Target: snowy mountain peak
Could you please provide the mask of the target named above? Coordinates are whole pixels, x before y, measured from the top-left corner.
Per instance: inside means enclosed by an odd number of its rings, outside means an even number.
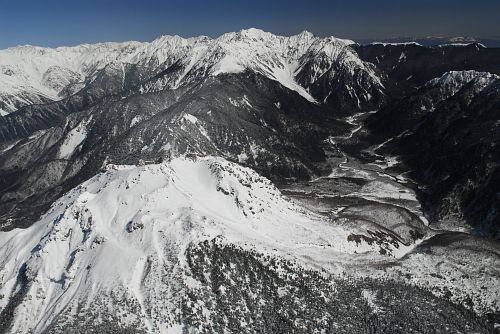
[[[250,38],[263,39],[275,37],[272,33],[259,29],[255,28],[249,28],[247,29],[242,29],[238,34],[244,37]]]
[[[291,38],[295,37],[299,39],[306,40],[311,39],[315,37],[314,34],[306,30],[304,30],[297,35],[291,36]]]

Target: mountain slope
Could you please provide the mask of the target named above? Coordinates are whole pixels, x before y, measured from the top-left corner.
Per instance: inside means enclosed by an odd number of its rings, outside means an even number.
[[[353,233],[363,234],[363,227],[356,228],[327,223],[326,218],[303,209],[284,197],[269,181],[250,170],[219,158],[175,159],[168,163],[140,167],[108,165],[105,171],[67,193],[33,226],[0,234],[1,330],[11,332],[83,332],[95,329],[101,324],[114,331],[178,333],[191,326],[194,332],[208,330],[235,332],[275,326],[276,330],[288,329],[300,332],[338,327],[343,332],[363,332],[368,327],[390,327],[389,323],[401,323],[406,315],[399,320],[388,315],[384,326],[372,318],[373,304],[360,294],[361,289],[387,290],[391,297],[405,291],[413,293],[411,312],[416,312],[434,326],[451,326],[461,333],[468,328],[488,330],[473,314],[416,288],[382,281],[329,280],[315,268],[319,265],[331,272],[339,272],[345,268],[341,263],[350,257],[363,263],[402,256],[414,246],[404,246],[395,239],[387,245],[387,255],[380,255],[378,242],[354,241],[348,237]],[[334,298],[337,311],[329,307],[316,314],[305,311],[317,299],[322,303]],[[223,308],[238,305],[237,314],[246,320],[236,325]],[[246,302],[234,300],[249,281],[257,297],[245,294]],[[433,302],[446,310],[444,320],[425,310]],[[267,308],[276,303],[272,298],[282,299],[281,315],[272,316]],[[293,323],[295,303],[301,310],[299,323]],[[342,301],[348,299],[358,306],[349,310]],[[327,258],[333,259],[330,265],[324,265]],[[456,319],[466,316],[458,325]],[[273,291],[275,298],[266,296]]]
[[[486,48],[473,43],[465,46],[456,45],[452,45],[437,47],[426,47],[413,43],[393,44],[389,43],[385,44],[362,45],[357,45],[353,46],[360,58],[364,61],[372,63],[390,78],[397,81],[401,85],[409,85],[413,87],[421,86],[431,79],[442,76],[445,72],[474,70],[480,72],[489,72],[495,74],[500,75],[500,48]]]
[[[380,137],[379,140],[383,141],[400,135],[406,131],[410,131],[420,122],[432,113],[441,105],[446,105],[449,99],[462,90],[466,86],[471,87],[468,91],[469,99],[473,99],[481,91],[500,78],[500,76],[486,72],[472,71],[453,71],[447,72],[439,77],[430,80],[424,84],[407,96],[384,107],[380,111],[373,115],[368,119],[368,125],[373,134]]]

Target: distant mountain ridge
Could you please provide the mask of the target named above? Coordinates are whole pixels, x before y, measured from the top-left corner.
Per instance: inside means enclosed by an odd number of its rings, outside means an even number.
[[[484,45],[485,47],[496,48],[500,47],[500,37],[487,38],[469,37],[460,36],[450,37],[428,36],[423,37],[398,37],[390,38],[368,39],[357,39],[356,42],[362,44],[367,44],[379,42],[386,43],[395,43],[393,44],[414,42],[429,47],[450,44],[455,45],[480,44]]]

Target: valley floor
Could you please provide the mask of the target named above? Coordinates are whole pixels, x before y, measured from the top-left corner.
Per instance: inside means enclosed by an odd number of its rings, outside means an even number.
[[[330,175],[303,182],[290,182],[279,185],[280,190],[295,201],[313,211],[326,216],[335,224],[362,226],[368,231],[382,230],[409,247],[403,247],[391,255],[395,257],[384,259],[369,257],[350,267],[351,259],[344,262],[351,269],[350,274],[354,276],[390,277],[399,281],[419,286],[459,303],[467,300],[472,308],[481,314],[493,314],[500,309],[500,285],[498,284],[500,247],[494,243],[482,240],[472,235],[469,226],[455,222],[448,225],[442,223],[430,226],[418,197],[418,185],[412,182],[398,166],[399,162],[397,157],[385,157],[375,152],[383,145],[371,147],[360,152],[353,150],[358,141],[357,134],[363,128],[362,121],[368,116],[367,112],[346,118],[346,122],[352,125],[352,130],[348,135],[328,138],[325,142],[325,151],[328,157],[328,163],[332,169]],[[382,246],[379,254],[387,254]]]

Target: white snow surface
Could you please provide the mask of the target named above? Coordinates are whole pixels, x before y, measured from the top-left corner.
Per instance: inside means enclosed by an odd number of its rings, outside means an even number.
[[[59,199],[41,219],[29,228],[0,233],[0,296],[0,309],[4,308],[17,289],[16,284],[18,273],[23,267],[30,282],[27,294],[14,317],[13,332],[42,332],[59,313],[76,307],[77,303],[89,305],[109,296],[137,303],[140,307],[142,320],[149,332],[169,332],[165,321],[173,296],[168,297],[171,285],[163,280],[183,271],[184,251],[189,244],[221,236],[226,242],[264,253],[279,255],[314,265],[324,265],[343,256],[379,256],[377,246],[346,241],[353,229],[336,225],[288,200],[267,180],[251,170],[219,158],[206,157],[193,160],[179,158],[167,163],[137,167],[109,165],[106,171],[81,184]],[[402,244],[398,251],[403,256]]]
[[[91,118],[81,122],[73,129],[67,134],[64,140],[59,149],[59,159],[69,159],[75,151],[85,139],[87,135],[86,127]]]
[[[225,73],[237,73],[249,69],[279,82],[284,86],[295,91],[310,101],[315,101],[305,88],[298,84],[295,79],[298,70],[313,57],[333,63],[339,61],[352,68],[362,68],[378,80],[371,68],[361,61],[354,50],[350,46],[355,42],[331,37],[319,38],[306,31],[294,36],[279,36],[257,29],[252,28],[237,32],[227,33],[214,39],[204,36],[189,38],[184,38],[177,36],[162,36],[151,42],[135,42],[84,44],[72,47],[45,48],[27,45],[0,50],[0,101],[5,103],[2,114],[10,113],[16,109],[16,105],[25,105],[39,102],[41,97],[57,101],[66,87],[83,87],[85,82],[91,81],[99,70],[110,65],[123,69],[125,64],[137,64],[149,69],[154,74],[177,62],[185,69],[174,78],[143,89],[177,88],[207,74],[215,76]],[[323,72],[329,68],[317,69]]]

